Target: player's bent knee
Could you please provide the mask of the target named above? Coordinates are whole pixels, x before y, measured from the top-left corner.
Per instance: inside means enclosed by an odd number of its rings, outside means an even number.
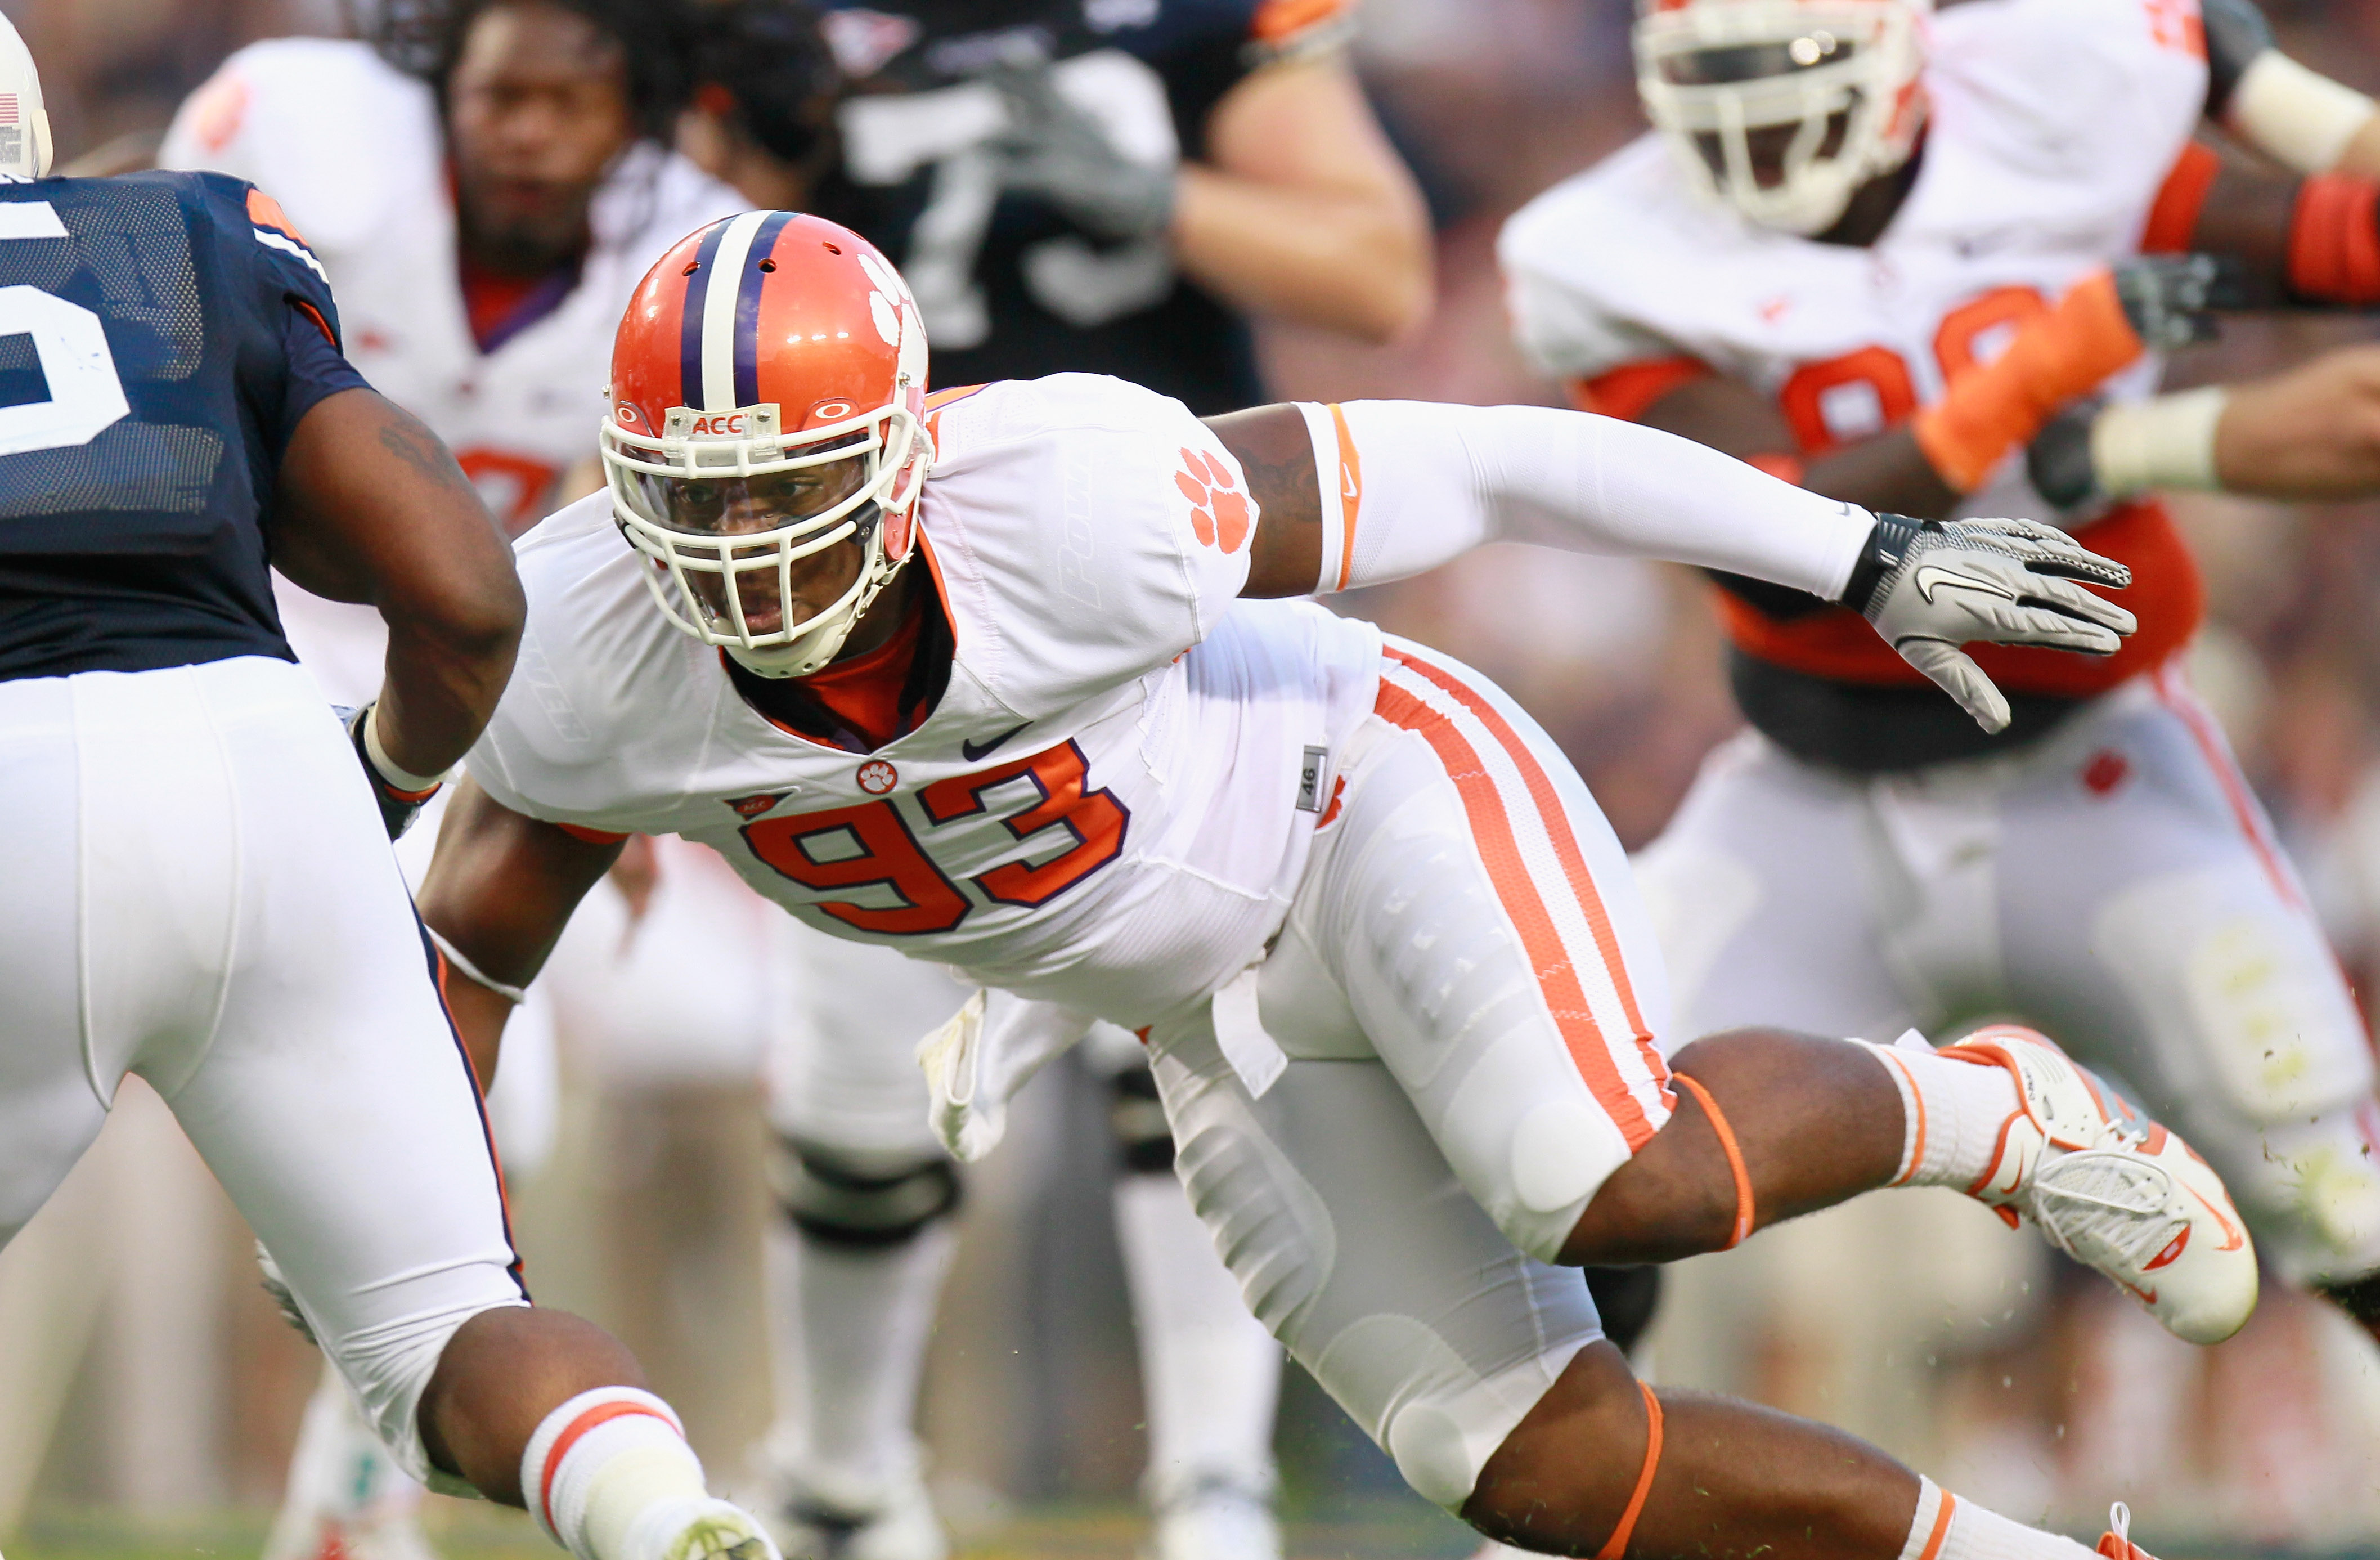
[[[1128,1174],[1172,1175],[1174,1169],[1175,1145],[1152,1070],[1137,1065],[1117,1073],[1112,1079],[1109,1122],[1120,1152],[1123,1168]]]
[[[456,1488],[446,1472],[436,1466],[423,1438],[420,1410],[452,1342],[467,1322],[490,1310],[528,1310],[528,1302],[516,1288],[508,1298],[492,1303],[472,1304],[410,1316],[398,1322],[330,1340],[324,1350],[370,1421],[406,1474],[446,1494],[477,1493]]]
[[[957,1166],[946,1158],[892,1160],[846,1152],[808,1141],[780,1136],[771,1153],[771,1182],[782,1212],[802,1234],[823,1244],[857,1249],[879,1249],[905,1243],[958,1207],[962,1193]]]
[[[1585,1347],[1490,1456],[1458,1514],[1481,1533],[1500,1542],[1548,1553],[1589,1554],[1604,1543],[1631,1512],[1632,1497],[1658,1452],[1648,1399],[1617,1347],[1605,1341]]]

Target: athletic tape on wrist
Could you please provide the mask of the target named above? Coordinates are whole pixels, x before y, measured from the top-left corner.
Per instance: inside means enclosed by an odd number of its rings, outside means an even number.
[[[2089,438],[2095,484],[2107,496],[2119,498],[2155,489],[2213,491],[2221,488],[2216,463],[2216,434],[2228,396],[2221,386],[2208,386],[2143,401],[2108,406],[2093,422]]]
[[[2259,55],[2242,73],[2224,113],[2224,124],[2248,143],[2301,175],[2329,172],[2380,106],[2362,93],[2320,75],[2272,48]]]
[[[390,789],[407,800],[426,799],[453,775],[453,769],[433,776],[418,775],[397,764],[390,758],[380,733],[381,703],[375,700],[363,718],[363,738],[368,758]]]
[[[2293,213],[2288,264],[2289,285],[2297,297],[2307,301],[2360,306],[2380,301],[2380,182],[2348,176],[2325,174],[2308,178],[2301,188]]]
[[[2076,284],[2047,311],[2025,322],[1998,359],[1957,376],[1941,398],[1920,413],[1912,427],[1921,449],[1945,483],[1961,494],[1975,490],[2008,454],[2028,444],[2058,408],[2140,359],[2145,347],[2125,313],[2111,274],[2102,269]]]
[[[448,940],[424,921],[422,929],[448,965],[476,983],[518,1005],[527,1000],[525,988],[503,983],[484,974]]]
[[[1634,1529],[1644,1510],[1662,1450],[1664,1438],[1664,1417],[1658,1399],[1652,1387],[1639,1380],[1638,1384],[1647,1409],[1648,1420],[1646,1454],[1628,1505],[1613,1532],[1594,1560],[1622,1560]]]
[[[1730,1169],[1736,1198],[1736,1209],[1730,1237],[1721,1249],[1730,1249],[1747,1238],[1755,1226],[1756,1215],[1754,1188],[1737,1140],[1727,1119],[1707,1090],[1694,1079],[1683,1074],[1673,1074],[1673,1079],[1697,1101],[1717,1135]]]

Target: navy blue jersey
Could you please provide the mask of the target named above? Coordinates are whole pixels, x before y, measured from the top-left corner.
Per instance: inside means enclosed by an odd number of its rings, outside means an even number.
[[[1175,271],[1163,238],[1112,244],[1081,233],[1044,201],[1012,191],[992,195],[983,141],[995,128],[971,79],[994,64],[1021,57],[1055,60],[1120,144],[1168,134],[1183,158],[1205,156],[1207,120],[1219,101],[1252,70],[1281,54],[1320,45],[1345,26],[1338,0],[867,0],[863,6],[828,2],[820,25],[854,86],[840,116],[844,169],[818,197],[818,209],[870,238],[900,265],[917,298],[932,347],[932,380],[944,386],[1075,371],[1111,373],[1180,398],[1201,415],[1236,408],[1262,398],[1248,331],[1238,316]]]
[[[100,670],[135,671],[257,653],[292,659],[273,609],[264,523],[282,452],[298,420],[326,395],[364,384],[338,353],[335,305],[319,265],[271,200],[242,181],[210,174],[160,172],[114,177],[0,184],[0,680]]]

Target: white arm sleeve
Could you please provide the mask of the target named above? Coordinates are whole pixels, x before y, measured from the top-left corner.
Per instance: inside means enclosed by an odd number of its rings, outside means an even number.
[[[1835,601],[1845,588],[1875,522],[1869,511],[1802,490],[1690,440],[1592,414],[1528,407],[1477,408],[1417,402],[1369,401],[1328,408],[1302,407],[1316,447],[1326,536],[1317,593],[1377,584],[1421,573],[1486,542],[1511,539],[1586,553],[1670,560],[1768,580]]]

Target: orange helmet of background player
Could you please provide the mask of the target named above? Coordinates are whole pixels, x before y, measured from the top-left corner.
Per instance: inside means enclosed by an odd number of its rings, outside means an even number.
[[[832,661],[864,611],[913,551],[915,508],[932,454],[921,424],[928,352],[918,311],[899,274],[868,241],[830,221],[790,212],[752,212],[708,225],[677,243],[641,280],[617,332],[601,445],[616,518],[628,541],[657,566],[647,578],[658,603],[674,625],[765,676],[806,676]],[[808,560],[848,542],[860,550],[858,575],[834,602],[794,621],[797,578],[823,566]]]

